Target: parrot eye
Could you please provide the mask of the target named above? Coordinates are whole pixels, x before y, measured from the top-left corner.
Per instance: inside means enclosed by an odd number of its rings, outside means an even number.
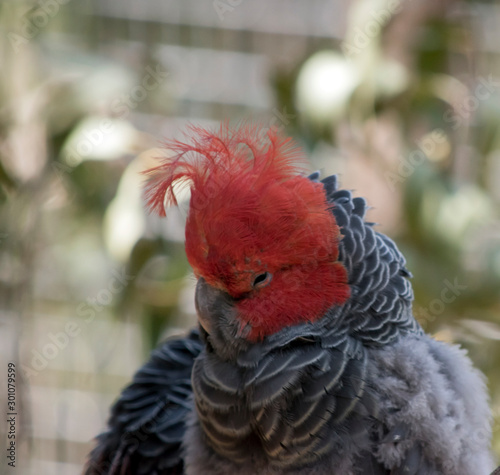
[[[254,280],[252,284],[253,288],[259,288],[267,286],[271,281],[272,280],[272,276],[273,275],[268,272],[264,272],[264,273],[257,275]]]

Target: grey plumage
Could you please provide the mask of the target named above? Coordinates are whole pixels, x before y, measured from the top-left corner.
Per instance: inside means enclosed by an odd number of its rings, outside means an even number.
[[[192,332],[187,339],[165,343],[139,373],[114,407],[109,431],[99,437],[99,444],[92,454],[87,474],[114,473],[207,475],[216,474],[258,474],[353,475],[357,474],[486,475],[494,468],[489,449],[491,430],[485,383],[462,350],[436,341],[425,335],[411,313],[412,291],[403,257],[393,242],[364,221],[366,202],[345,190],[337,190],[337,177],[331,176],[322,181],[343,237],[339,244],[339,259],[348,271],[351,297],[344,305],[333,307],[319,321],[287,327],[255,344],[247,341],[237,326],[228,296],[211,288],[200,278],[197,290],[197,306],[201,321],[211,321],[210,331]],[[112,464],[99,472],[104,460]],[[320,177],[316,172],[309,178],[316,182]]]

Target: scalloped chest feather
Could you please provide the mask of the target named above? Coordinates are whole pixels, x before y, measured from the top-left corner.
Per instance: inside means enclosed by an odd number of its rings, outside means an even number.
[[[367,421],[373,412],[373,402],[366,387],[367,358],[363,349],[345,336],[339,335],[335,346],[323,348],[319,341],[305,342],[299,338],[255,361],[247,360],[238,364],[221,361],[214,353],[203,352],[197,359],[193,369],[193,390],[197,416],[188,429],[188,438],[198,438],[223,459],[231,461],[239,467],[253,467],[251,473],[262,473],[267,469],[274,473],[299,469],[316,464],[327,455],[338,454],[339,458],[354,445],[368,449],[370,443],[370,428],[372,423]],[[198,450],[186,458],[205,457],[203,453]]]

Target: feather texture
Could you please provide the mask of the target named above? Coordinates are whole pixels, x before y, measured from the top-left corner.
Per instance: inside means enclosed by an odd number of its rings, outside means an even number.
[[[291,139],[280,135],[275,127],[266,130],[254,125],[245,125],[238,127],[230,127],[228,123],[223,123],[217,132],[212,132],[207,129],[191,125],[185,142],[175,140],[164,142],[164,146],[174,157],[164,159],[162,164],[145,172],[149,179],[146,185],[145,192],[149,208],[161,216],[165,216],[165,206],[177,205],[174,189],[174,184],[190,184],[194,193],[192,206],[204,209],[215,195],[223,195],[227,188],[233,188],[232,182],[250,182],[257,192],[264,190],[270,182],[282,182],[293,178],[305,171],[306,160],[303,154]]]

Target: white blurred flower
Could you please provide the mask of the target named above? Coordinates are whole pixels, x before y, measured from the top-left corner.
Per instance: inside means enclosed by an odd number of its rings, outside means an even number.
[[[297,79],[296,92],[296,103],[299,110],[310,119],[316,122],[329,122],[338,118],[344,113],[352,93],[359,83],[359,76],[353,64],[349,62],[341,55],[333,51],[320,51],[312,56],[304,63]]]

